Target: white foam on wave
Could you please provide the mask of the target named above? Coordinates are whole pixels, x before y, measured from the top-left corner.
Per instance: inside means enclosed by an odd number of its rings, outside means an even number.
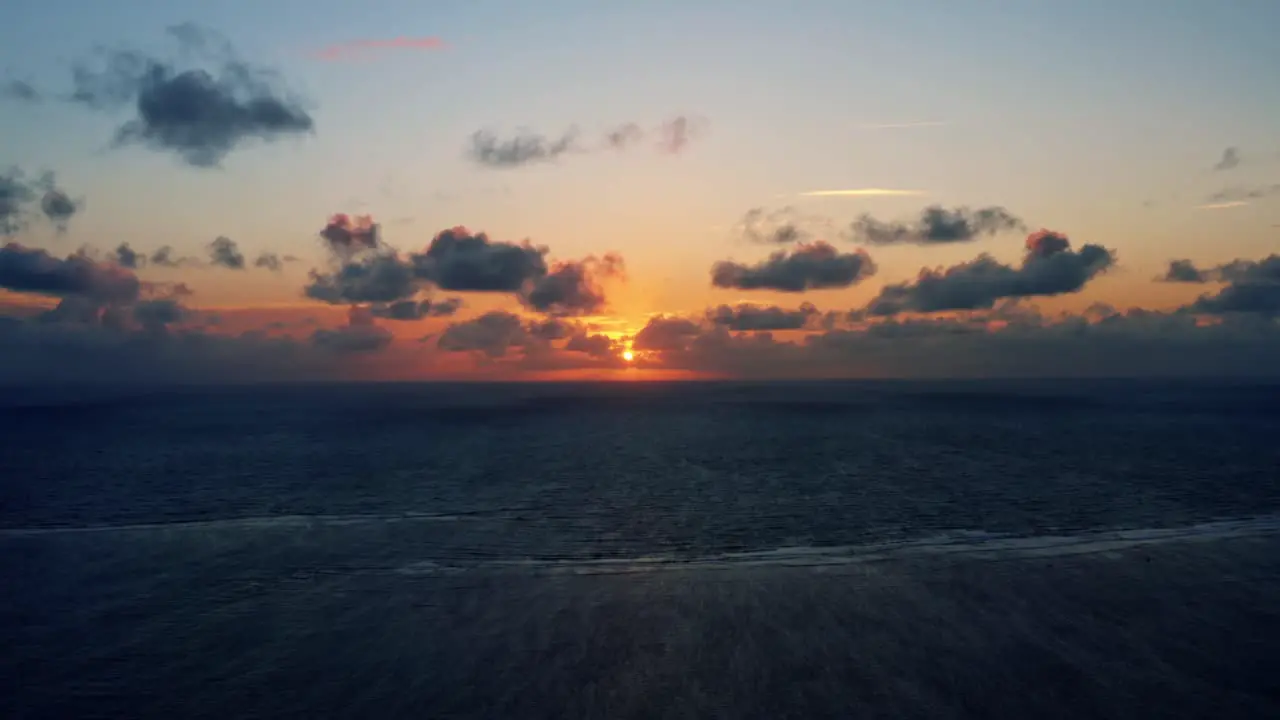
[[[898,559],[937,557],[980,559],[1050,558],[1100,554],[1184,542],[1205,542],[1232,539],[1263,538],[1280,534],[1280,514],[1260,517],[1216,521],[1181,527],[1110,530],[1066,536],[1003,536],[977,531],[963,531],[917,540],[863,545],[829,546],[793,546],[757,551],[726,553],[700,557],[650,556],[620,558],[491,560],[478,562],[435,560],[418,562],[398,568],[398,574],[431,575],[479,570],[588,575],[698,570],[718,570],[764,566],[810,568],[835,567]]]

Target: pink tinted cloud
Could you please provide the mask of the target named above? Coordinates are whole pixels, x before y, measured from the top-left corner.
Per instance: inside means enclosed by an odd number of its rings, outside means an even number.
[[[419,37],[408,37],[402,36],[393,38],[360,40],[328,46],[316,52],[314,56],[323,61],[340,61],[365,57],[378,51],[396,49],[424,51],[442,50],[446,45],[442,39],[433,36]]]

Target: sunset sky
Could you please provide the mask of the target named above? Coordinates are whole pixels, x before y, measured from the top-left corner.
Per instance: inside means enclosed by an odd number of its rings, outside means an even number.
[[[0,253],[0,384],[95,381],[314,379],[1017,376],[1100,375],[1280,375],[1280,44],[1280,5],[1269,0],[874,2],[446,2],[301,0],[125,0],[101,6],[63,0],[10,0],[0,30],[1,224],[8,243]],[[340,231],[331,219],[371,217],[376,231]]]

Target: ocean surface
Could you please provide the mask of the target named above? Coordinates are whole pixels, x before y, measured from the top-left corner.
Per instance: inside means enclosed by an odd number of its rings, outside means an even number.
[[[0,717],[7,718],[1280,718],[1280,384],[1048,381],[1011,383],[885,383],[505,385],[310,385],[136,392],[68,388],[54,395],[9,389],[0,395]]]

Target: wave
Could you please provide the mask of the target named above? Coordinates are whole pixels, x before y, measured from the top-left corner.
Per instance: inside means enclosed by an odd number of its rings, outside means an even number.
[[[700,557],[660,556],[580,559],[574,558],[552,559],[535,558],[479,561],[436,559],[415,562],[395,569],[401,575],[436,575],[478,570],[587,575],[696,570],[723,570],[748,567],[774,567],[819,568],[847,566],[898,559],[940,557],[993,560],[1025,558],[1051,558],[1102,554],[1168,544],[1271,537],[1280,534],[1280,514],[1257,517],[1208,522],[1184,527],[1110,530],[1067,536],[1002,536],[979,531],[958,531],[930,538],[900,542],[839,546],[791,546],[765,550],[714,554]]]
[[[169,532],[251,529],[302,529],[325,526],[377,525],[397,523],[452,522],[467,519],[471,515],[459,514],[404,513],[398,514],[306,515],[300,514],[244,517],[203,520],[121,524],[109,524],[78,526],[59,526],[28,528],[0,528],[0,537],[16,537],[103,533]]]

